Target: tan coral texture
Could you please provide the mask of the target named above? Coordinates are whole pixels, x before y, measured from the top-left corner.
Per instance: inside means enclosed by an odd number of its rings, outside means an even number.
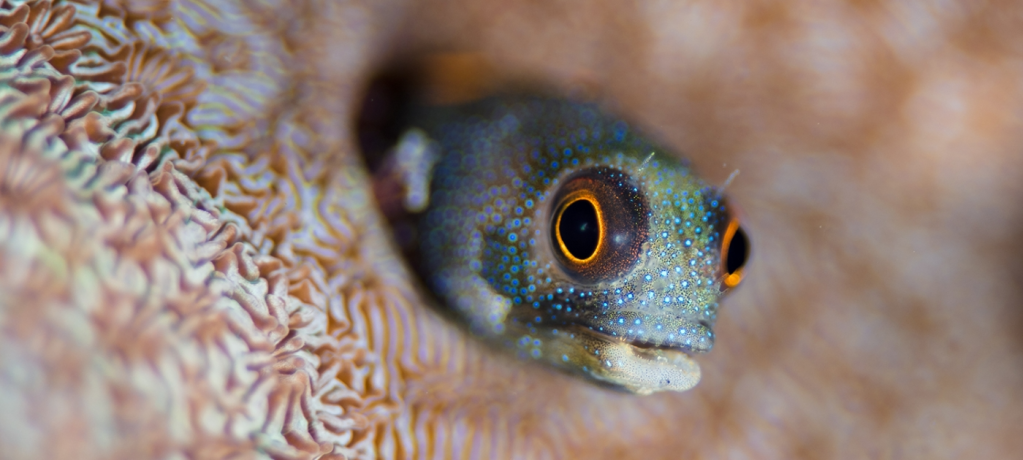
[[[554,1],[0,0],[0,458],[114,459],[126,458],[1010,458],[1023,450],[1023,206],[1023,10],[1013,2],[839,1]],[[381,65],[435,50],[474,51],[494,63],[494,73],[601,97],[687,155],[701,174],[718,183],[739,169],[728,193],[741,208],[753,246],[746,282],[723,302],[715,351],[700,358],[704,381],[692,392],[639,397],[614,391],[485,349],[424,304],[376,209],[352,131],[363,88]]]

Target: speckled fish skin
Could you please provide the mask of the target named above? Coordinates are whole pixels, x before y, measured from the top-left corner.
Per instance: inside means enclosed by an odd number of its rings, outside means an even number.
[[[430,289],[477,334],[516,351],[519,356],[539,360],[642,395],[665,390],[684,391],[698,384],[701,372],[690,354],[711,351],[722,286],[721,239],[730,220],[722,193],[702,181],[672,152],[650,141],[620,119],[602,112],[598,105],[541,98],[501,97],[435,112],[420,123],[442,155],[433,172],[429,206],[420,222],[421,270]],[[598,265],[581,274],[565,264],[552,235],[552,218],[567,185],[584,189],[595,183],[619,198],[613,209],[604,209],[604,214],[625,213],[625,228],[606,228],[608,245],[618,244],[618,257],[606,266]]]

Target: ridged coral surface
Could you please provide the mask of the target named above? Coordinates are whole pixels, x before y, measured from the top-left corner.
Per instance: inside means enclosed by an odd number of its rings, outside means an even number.
[[[271,107],[289,90],[277,38],[261,28],[257,19],[228,6],[181,3],[147,6],[43,1],[2,4],[0,131],[2,264],[0,308],[3,416],[0,431],[4,458],[41,457],[141,458],[170,457],[217,458],[258,453],[286,459],[325,455],[372,457],[377,450],[374,438],[355,434],[373,422],[372,411],[386,411],[386,383],[361,336],[345,333],[354,327],[340,288],[345,283],[315,256],[344,250],[353,237],[343,227],[303,222],[328,211],[340,195],[316,191],[332,182],[309,163],[309,136],[295,118]]]
[[[852,2],[576,2],[142,1],[0,1],[0,458],[689,458],[1000,457],[1023,450],[1023,353],[1020,227],[1023,53],[1013,5]],[[695,168],[716,182],[741,169],[729,192],[743,212],[754,250],[743,287],[722,303],[715,352],[701,359],[705,380],[691,393],[642,397],[619,393],[488,350],[425,306],[383,227],[351,132],[360,90],[388,55],[444,48],[478,50],[498,64],[496,71],[599,92],[691,157]]]

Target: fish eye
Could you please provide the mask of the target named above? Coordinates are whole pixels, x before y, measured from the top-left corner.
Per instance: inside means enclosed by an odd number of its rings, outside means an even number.
[[[562,270],[577,282],[588,283],[598,282],[622,276],[632,269],[640,259],[640,248],[647,238],[649,209],[641,189],[627,173],[611,167],[586,168],[569,177],[556,193],[553,201],[550,222],[550,237],[552,249],[561,265]]]
[[[585,263],[589,261],[595,256],[604,236],[604,224],[600,205],[591,194],[583,191],[566,200],[557,213],[556,220],[553,230],[561,254],[575,263]]]
[[[730,289],[739,285],[744,277],[744,267],[749,255],[749,244],[747,236],[739,224],[738,219],[732,218],[729,222],[722,239],[721,256],[725,276],[722,285],[722,290]]]

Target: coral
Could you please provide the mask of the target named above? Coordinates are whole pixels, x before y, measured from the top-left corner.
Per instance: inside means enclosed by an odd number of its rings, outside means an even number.
[[[3,431],[5,454],[15,458],[43,453],[53,457],[80,456],[100,458],[185,456],[209,458],[261,452],[277,458],[373,456],[372,437],[354,435],[378,418],[366,413],[367,383],[358,379],[372,360],[361,347],[340,345],[327,327],[349,323],[314,257],[302,257],[301,239],[285,250],[277,243],[303,224],[296,207],[325,205],[323,197],[306,204],[287,178],[302,171],[281,149],[304,147],[260,134],[265,125],[278,123],[266,107],[285,90],[273,53],[258,49],[272,45],[242,14],[186,2],[156,5],[35,1],[4,3],[0,9],[0,86],[0,163],[4,172],[0,186],[0,293],[0,328],[4,333],[0,384],[27,424]],[[213,54],[199,60],[187,52],[203,49]],[[340,318],[327,321],[328,310]],[[61,442],[48,441],[57,432]]]

